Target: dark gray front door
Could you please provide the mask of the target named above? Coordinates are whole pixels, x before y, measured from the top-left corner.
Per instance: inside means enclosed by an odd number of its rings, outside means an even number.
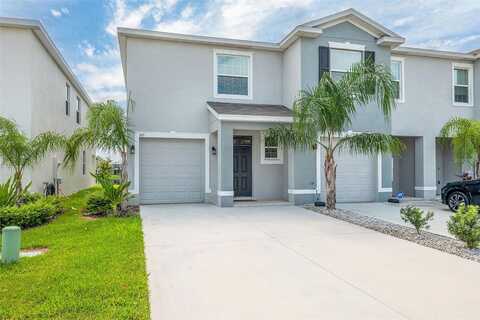
[[[234,189],[234,197],[252,197],[252,136],[235,136],[234,139],[233,165],[234,177],[233,185]]]

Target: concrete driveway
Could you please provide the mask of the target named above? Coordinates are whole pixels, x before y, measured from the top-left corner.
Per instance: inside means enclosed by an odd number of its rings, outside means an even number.
[[[474,319],[479,317],[480,289],[480,264],[369,230],[297,207],[287,206],[220,208],[204,204],[183,205],[141,206],[149,280],[152,319],[168,320],[199,319],[216,320],[255,319],[423,319]]]

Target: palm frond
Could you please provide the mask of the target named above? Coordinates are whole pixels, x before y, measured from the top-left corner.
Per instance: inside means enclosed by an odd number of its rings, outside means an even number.
[[[395,155],[402,153],[405,149],[404,144],[397,138],[389,134],[375,133],[360,133],[358,134],[353,134],[340,138],[337,143],[335,149],[339,151],[347,151],[353,154],[366,154],[391,153]]]
[[[475,162],[480,152],[480,121],[476,120],[454,117],[447,122],[442,128],[440,132],[440,141],[445,145],[449,143],[453,145],[454,158],[457,165],[461,165],[467,162]]]
[[[72,170],[75,164],[78,160],[79,155],[82,149],[94,147],[95,143],[95,137],[92,131],[87,128],[77,128],[74,132],[69,138],[65,140],[64,149],[64,153],[63,166],[68,168]]]
[[[354,102],[364,106],[374,101],[386,118],[390,117],[392,110],[396,107],[395,98],[396,90],[390,70],[382,65],[373,63],[371,60],[367,60],[367,61],[353,65],[349,72],[340,80],[339,85],[344,90],[352,94]]]
[[[50,152],[63,149],[66,143],[66,139],[63,135],[50,131],[39,134],[29,142],[29,152],[25,158],[25,166],[31,166],[42,159]]]

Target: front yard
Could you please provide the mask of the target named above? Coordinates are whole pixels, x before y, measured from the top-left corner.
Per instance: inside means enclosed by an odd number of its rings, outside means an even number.
[[[19,263],[6,266],[0,265],[0,319],[149,319],[148,291],[143,242],[140,216],[135,216],[123,218],[111,217],[89,220],[83,218],[78,209],[84,206],[87,197],[94,189],[87,189],[69,197],[66,204],[67,212],[52,222],[46,225],[22,231],[22,248],[46,247],[49,251],[44,255],[28,258],[21,258]]]

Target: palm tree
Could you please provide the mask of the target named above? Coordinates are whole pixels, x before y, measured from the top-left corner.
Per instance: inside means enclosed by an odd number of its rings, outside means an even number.
[[[440,132],[441,140],[444,144],[450,142],[450,137],[452,142],[455,162],[459,165],[461,165],[467,162],[473,164],[475,178],[480,177],[480,121],[477,120],[454,117],[447,122],[442,128]]]
[[[286,147],[308,149],[322,148],[324,152],[324,167],[326,187],[326,207],[334,210],[336,202],[336,171],[335,152],[346,151],[357,154],[400,153],[404,147],[400,140],[388,134],[366,132],[357,134],[344,132],[351,123],[358,106],[364,106],[374,101],[388,120],[394,107],[395,88],[389,70],[382,66],[368,61],[354,65],[347,74],[337,81],[333,80],[329,73],[325,73],[316,87],[301,91],[293,107],[293,123],[289,126],[271,128],[267,133],[267,137]]]
[[[68,140],[66,146],[64,162],[66,166],[73,166],[78,159],[80,149],[87,147],[99,149],[106,152],[110,152],[119,154],[121,158],[121,174],[120,179],[122,184],[128,182],[127,159],[127,154],[131,139],[131,131],[128,127],[126,113],[114,100],[109,100],[104,103],[97,103],[89,107],[87,115],[87,123],[86,127],[77,129]],[[126,203],[122,203],[122,209],[126,209]]]
[[[13,180],[15,184],[15,189],[18,195],[22,192],[22,180],[25,169],[33,167],[40,161],[50,152],[63,149],[65,138],[63,135],[53,132],[44,132],[30,139],[22,132],[18,128],[15,122],[6,118],[0,116],[0,157],[5,166],[13,170]]]

